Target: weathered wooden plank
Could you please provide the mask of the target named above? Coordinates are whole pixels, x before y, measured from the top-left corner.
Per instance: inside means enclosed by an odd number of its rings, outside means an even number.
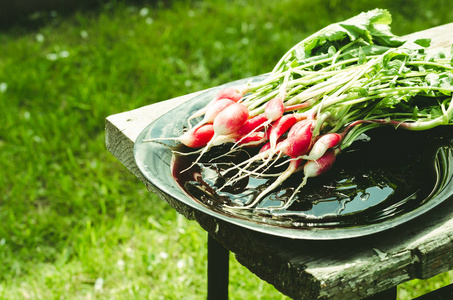
[[[424,216],[401,226],[375,235],[355,239],[336,241],[314,241],[294,240],[271,236],[251,231],[211,217],[194,210],[167,196],[154,188],[139,171],[133,159],[133,147],[136,137],[153,120],[180,104],[190,99],[200,93],[195,93],[108,117],[106,121],[106,148],[151,190],[155,192],[179,212],[189,219],[195,219],[200,225],[223,245],[234,253],[239,261],[250,270],[273,285],[283,293],[295,299],[360,299],[377,293],[414,278],[428,278],[453,268],[453,207],[447,203],[431,211]],[[432,37],[432,47],[449,49],[453,41],[453,23],[409,35],[410,38]]]
[[[430,38],[431,40],[430,48],[442,48],[450,50],[453,42],[453,23],[447,24],[431,28],[421,31],[410,34],[406,36],[407,39],[412,40],[423,38]]]

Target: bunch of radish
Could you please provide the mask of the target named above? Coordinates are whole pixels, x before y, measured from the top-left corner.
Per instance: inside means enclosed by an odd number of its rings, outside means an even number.
[[[336,157],[366,131],[382,126],[392,126],[400,130],[425,130],[444,125],[453,125],[453,72],[452,59],[445,54],[428,52],[423,42],[404,41],[390,33],[388,26],[388,12],[381,10],[373,10],[341,23],[333,24],[307,38],[288,51],[264,80],[235,87],[229,87],[219,91],[205,107],[188,117],[188,130],[179,137],[172,138],[191,148],[200,149],[198,159],[192,163],[197,163],[202,156],[213,147],[226,144],[231,145],[231,152],[260,146],[258,153],[247,160],[231,167],[237,172],[226,185],[232,184],[245,176],[260,176],[277,162],[288,165],[284,171],[275,175],[275,180],[253,200],[241,206],[231,206],[232,209],[252,209],[293,174],[300,173],[300,183],[286,203],[274,209],[287,209],[293,202],[297,193],[307,182],[309,178],[318,176],[328,171],[334,164]],[[352,30],[353,25],[362,30],[358,31]],[[334,35],[330,33],[336,30],[340,34]],[[349,27],[338,25],[346,23]]]

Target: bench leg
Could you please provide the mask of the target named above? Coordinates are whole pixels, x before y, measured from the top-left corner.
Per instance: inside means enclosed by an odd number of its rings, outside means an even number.
[[[207,273],[207,300],[219,300],[228,299],[229,267],[229,251],[208,234],[207,249],[208,260]]]

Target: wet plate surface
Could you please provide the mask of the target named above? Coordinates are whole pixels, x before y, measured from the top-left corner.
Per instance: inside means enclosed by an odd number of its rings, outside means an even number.
[[[134,152],[135,159],[140,170],[151,183],[168,195],[200,211],[231,223],[264,233],[298,239],[317,239],[321,240],[357,237],[376,233],[412,220],[452,197],[453,193],[453,129],[444,127],[425,132],[409,132],[397,131],[392,128],[375,129],[339,156],[333,168],[325,175],[310,179],[307,185],[296,196],[297,200],[286,210],[276,210],[271,208],[285,203],[302,179],[302,174],[295,174],[276,191],[270,194],[254,209],[232,209],[228,207],[249,202],[269,184],[269,177],[245,177],[230,186],[223,186],[226,181],[235,175],[235,171],[225,172],[232,165],[249,157],[250,153],[240,151],[228,156],[218,157],[228,151],[229,147],[217,147],[210,151],[199,163],[187,170],[198,155],[174,155],[171,149],[185,152],[192,151],[172,141],[163,141],[166,145],[155,143],[144,143],[144,139],[180,136],[187,123],[188,116],[211,100],[217,90],[211,90],[170,111],[146,127],[136,140]]]

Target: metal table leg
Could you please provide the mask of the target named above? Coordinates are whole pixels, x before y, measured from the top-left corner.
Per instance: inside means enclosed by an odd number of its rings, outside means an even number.
[[[208,250],[207,285],[207,300],[217,300],[228,299],[229,267],[229,250],[225,249],[224,247],[208,234],[207,248]]]

